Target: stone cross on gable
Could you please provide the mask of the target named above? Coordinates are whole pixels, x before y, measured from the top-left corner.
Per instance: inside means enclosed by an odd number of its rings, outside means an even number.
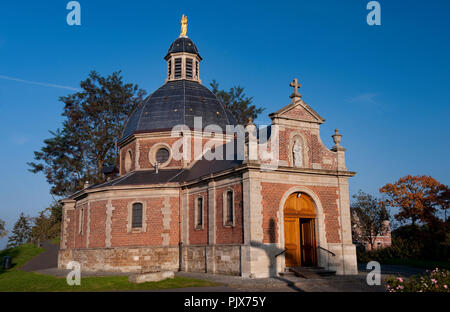
[[[299,83],[297,78],[295,78],[290,84],[290,86],[294,88],[294,90],[290,97],[291,98],[295,101],[295,98],[300,98],[302,97],[298,90],[301,86],[301,84]]]

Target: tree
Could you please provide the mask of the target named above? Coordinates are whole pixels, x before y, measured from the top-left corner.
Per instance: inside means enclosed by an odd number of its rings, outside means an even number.
[[[5,227],[5,220],[4,222],[1,218],[0,220],[0,238],[1,238],[7,235],[8,233],[8,232]]]
[[[448,207],[448,186],[442,184],[430,176],[413,176],[409,175],[399,179],[398,181],[392,184],[390,183],[380,188],[380,192],[385,195],[384,203],[389,206],[399,208],[399,212],[394,216],[397,220],[403,223],[410,220],[413,226],[419,221],[430,225],[440,221],[436,214],[439,209],[445,212]]]
[[[52,239],[58,237],[60,233],[61,229],[62,209],[62,205],[55,201],[51,206],[47,208],[40,212],[38,217],[33,218],[33,226],[31,232],[31,236],[34,241],[42,241]]]
[[[450,189],[447,185],[443,185],[442,187],[442,191],[439,197],[440,207],[444,214],[444,221],[448,223],[448,221],[450,221],[447,216],[447,210],[449,209],[450,205]]]
[[[256,119],[259,114],[265,109],[261,108],[258,108],[254,105],[251,104],[253,99],[252,97],[246,97],[244,92],[244,88],[240,86],[236,86],[232,87],[229,91],[221,90],[219,89],[219,85],[214,79],[210,85],[212,87],[212,91],[222,103],[227,108],[232,112],[238,123],[238,124],[245,125],[248,123],[249,118]]]
[[[62,115],[65,119],[61,128],[51,133],[52,137],[44,141],[44,145],[41,150],[34,153],[36,162],[28,163],[33,173],[43,172],[51,186],[51,193],[58,196],[65,196],[83,188],[84,182],[95,183],[103,182],[102,170],[104,166],[115,166],[118,162],[118,153],[115,146],[117,138],[121,136],[124,124],[131,112],[142,102],[145,91],[139,89],[137,85],[123,82],[120,70],[106,77],[101,76],[93,70],[86,80],[80,82],[82,91],[60,98],[65,105]]]
[[[384,234],[387,229],[385,221],[389,220],[389,214],[382,202],[373,196],[360,190],[357,194],[353,195],[355,201],[351,204],[352,232],[353,238],[360,243],[368,242],[373,250],[375,242],[377,236]]]
[[[22,212],[18,220],[15,224],[13,228],[12,232],[8,240],[7,248],[13,247],[16,247],[25,243],[29,242],[31,237],[31,232],[30,221],[29,217],[25,217],[25,216]]]

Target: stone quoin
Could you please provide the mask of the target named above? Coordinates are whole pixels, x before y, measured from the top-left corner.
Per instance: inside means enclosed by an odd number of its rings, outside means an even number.
[[[212,138],[219,145],[234,144],[235,136],[219,132],[213,135],[194,130],[194,117],[202,117],[203,125],[217,125],[223,129],[228,125],[236,125],[235,117],[200,80],[199,70],[202,59],[195,44],[187,35],[187,19],[183,19],[182,33],[171,45],[164,59],[167,63],[167,77],[163,85],[144,100],[130,115],[118,144],[120,152],[119,176],[100,184],[90,185],[63,200],[63,221],[58,266],[63,269],[69,261],[79,261],[83,271],[115,271],[137,273],[172,271],[204,272],[252,277],[276,276],[288,267],[319,266],[340,274],[357,274],[356,251],[351,234],[348,179],[356,173],[347,170],[345,163],[345,149],[341,145],[341,134],[337,132],[332,136],[336,146],[329,149],[323,144],[320,135],[320,126],[325,120],[303,100],[298,90],[301,86],[296,78],[291,84],[294,90],[289,104],[270,115],[269,136],[264,143],[258,135],[257,144],[270,143],[277,138],[278,158],[277,167],[265,167],[266,160],[258,158],[211,160],[193,157],[193,149],[189,152],[191,157],[179,160],[173,144],[181,139],[191,142],[195,140],[205,147]],[[185,124],[190,131],[173,132],[172,127]],[[245,139],[245,156],[249,154],[250,134]],[[255,127],[250,120],[248,126]]]

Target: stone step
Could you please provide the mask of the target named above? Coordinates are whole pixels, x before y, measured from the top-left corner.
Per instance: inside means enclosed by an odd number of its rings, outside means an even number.
[[[279,272],[279,275],[282,276],[295,276],[295,273],[291,271],[285,271],[283,272]]]
[[[296,276],[308,279],[314,278],[318,278],[328,276],[332,276],[336,274],[336,271],[328,270],[322,267],[291,267],[290,266],[289,271],[293,272]]]

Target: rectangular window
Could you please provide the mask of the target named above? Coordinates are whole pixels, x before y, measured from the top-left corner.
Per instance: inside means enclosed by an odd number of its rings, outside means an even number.
[[[182,64],[182,59],[180,58],[176,58],[175,61],[175,71],[174,75],[176,79],[178,78],[182,78],[181,77],[182,68],[181,70]]]
[[[188,78],[192,78],[193,76],[193,68],[192,59],[188,58],[186,60],[186,77]]]
[[[231,191],[227,191],[227,216],[226,220],[228,225],[232,225],[233,223],[233,192]]]
[[[134,203],[132,207],[132,228],[141,228],[142,226],[143,208],[142,203]]]
[[[82,208],[80,209],[79,218],[80,218],[79,223],[79,234],[81,235],[83,234],[83,230],[84,216],[84,208]]]
[[[172,77],[171,76],[172,68],[172,60],[169,60],[168,63],[168,78]]]
[[[203,223],[203,198],[201,197],[197,199],[197,227],[202,227]]]
[[[196,68],[195,74],[198,79],[199,75],[199,62],[197,61],[195,62]]]

